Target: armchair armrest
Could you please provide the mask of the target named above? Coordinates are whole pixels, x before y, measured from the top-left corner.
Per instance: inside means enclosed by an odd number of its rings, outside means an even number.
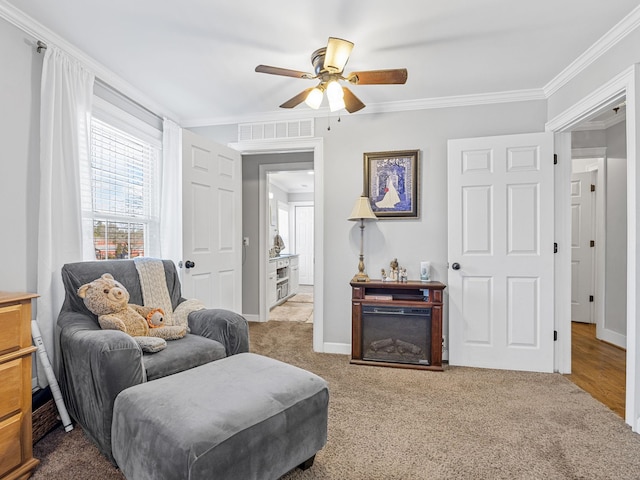
[[[117,330],[102,330],[91,316],[75,312],[64,312],[59,316],[58,323],[60,334],[60,383],[66,404],[72,416],[99,447],[102,453],[106,455],[113,461],[111,453],[111,423],[115,398],[122,390],[145,381],[145,371],[142,361],[142,351],[134,339],[125,333]]]
[[[246,319],[240,315],[231,311],[223,309],[207,309],[191,312],[188,317],[188,322],[191,333],[218,341],[225,347],[226,355],[228,356],[249,351],[249,336],[248,325]]]

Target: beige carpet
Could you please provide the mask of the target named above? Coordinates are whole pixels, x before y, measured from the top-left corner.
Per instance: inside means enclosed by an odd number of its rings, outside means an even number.
[[[349,480],[440,479],[640,479],[640,436],[631,432],[621,418],[559,374],[542,374],[449,367],[443,372],[434,372],[351,365],[345,355],[318,354],[311,351],[312,325],[305,323],[272,321],[251,324],[251,350],[313,371],[327,380],[330,387],[329,436],[327,445],[318,453],[314,466],[305,472],[293,471],[282,478],[288,480],[321,479]],[[69,434],[59,429],[35,445],[35,456],[43,462],[32,478],[36,480],[69,479],[121,479],[116,469],[100,456],[78,428]]]

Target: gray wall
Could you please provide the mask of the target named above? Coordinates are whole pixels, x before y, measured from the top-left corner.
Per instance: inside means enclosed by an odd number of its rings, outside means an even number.
[[[637,28],[603,55],[592,63],[548,99],[548,120],[552,119],[574,105],[588,95],[636,63],[640,62],[640,29]]]
[[[410,278],[418,278],[419,261],[432,261],[434,280],[447,281],[447,139],[544,131],[546,115],[546,101],[531,101],[525,102],[380,114],[343,115],[340,123],[334,122],[330,131],[316,127],[316,135],[323,136],[324,164],[324,216],[323,235],[325,247],[324,256],[324,342],[349,345],[351,340],[350,280],[357,271],[360,237],[358,224],[347,220],[356,198],[363,192],[363,152],[415,149],[420,150],[420,215],[418,219],[388,220],[367,223],[365,231],[365,266],[370,277],[379,277],[380,268],[388,268],[389,262],[396,256],[401,266],[406,267]],[[195,129],[199,133],[224,144],[237,141],[237,129],[226,126]],[[248,256],[246,265],[257,261],[257,253],[252,257]],[[254,291],[244,291],[243,298],[252,298]],[[249,224],[257,224],[257,211],[255,220],[245,219]],[[367,95],[364,87],[359,95]],[[243,192],[243,201],[250,201]],[[445,333],[448,324],[445,317]]]
[[[622,122],[606,130],[607,164],[606,226],[606,251],[605,280],[606,296],[604,328],[626,336],[627,324],[626,316],[627,284],[627,166],[626,143],[626,122]]]
[[[39,128],[40,84],[43,54],[38,54],[34,47],[35,40],[4,20],[0,19],[0,113],[0,196],[2,232],[0,236],[0,290],[36,292],[37,237],[39,190]]]

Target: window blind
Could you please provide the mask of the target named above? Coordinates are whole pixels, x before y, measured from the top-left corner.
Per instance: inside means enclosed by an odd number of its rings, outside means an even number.
[[[92,174],[92,200],[94,213],[145,219],[151,219],[156,216],[154,211],[157,206],[153,201],[154,183],[157,174],[155,170],[157,152],[149,145],[95,118],[92,121],[91,144]]]
[[[149,241],[158,227],[158,202],[157,197],[159,152],[157,148],[142,140],[93,117],[91,127],[91,189],[94,245],[97,259],[131,258],[144,255],[149,249]]]

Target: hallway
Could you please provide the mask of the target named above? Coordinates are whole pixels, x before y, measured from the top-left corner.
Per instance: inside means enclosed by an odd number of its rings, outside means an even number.
[[[623,418],[625,417],[626,356],[626,351],[617,347],[597,339],[595,335],[596,325],[583,323],[572,322],[572,373],[564,376],[590,394],[596,399],[606,405]]]

